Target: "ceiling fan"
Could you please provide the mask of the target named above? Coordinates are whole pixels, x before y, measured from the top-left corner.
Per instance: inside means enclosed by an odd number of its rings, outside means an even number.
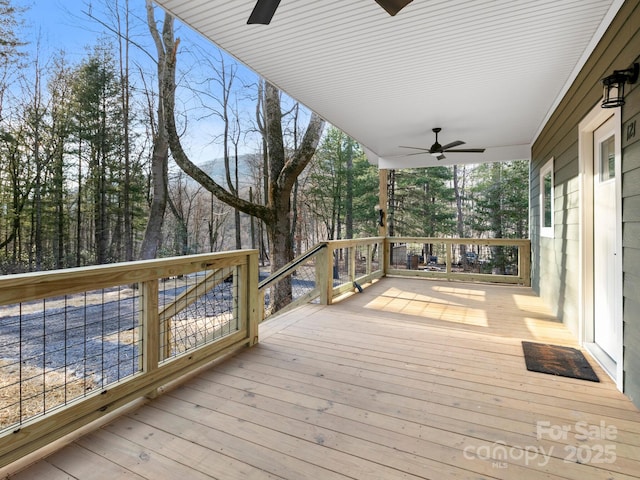
[[[247,22],[249,24],[269,24],[274,14],[280,3],[280,0],[257,0],[254,8]],[[380,6],[386,10],[389,15],[394,16],[403,8],[413,0],[375,0]]]
[[[442,160],[446,158],[444,154],[446,152],[469,153],[482,153],[486,150],[483,148],[461,149],[455,149],[455,147],[465,144],[465,142],[458,140],[442,146],[438,141],[438,134],[442,129],[438,127],[432,129],[436,136],[435,143],[430,148],[426,148],[405,146],[399,146],[402,148],[408,148],[417,150],[421,150],[421,152],[417,152],[409,155],[414,155],[428,153],[434,156],[439,160]]]

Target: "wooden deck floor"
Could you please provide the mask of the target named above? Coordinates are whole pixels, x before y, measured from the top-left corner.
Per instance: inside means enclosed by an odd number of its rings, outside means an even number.
[[[494,286],[402,279],[384,279],[364,291],[330,307],[310,305],[263,324],[260,343],[95,432],[89,434],[12,478],[17,480],[38,479],[254,479],[437,479],[640,479],[640,413],[592,360],[601,384],[526,371],[521,348],[522,339],[575,346],[573,338],[526,287]]]

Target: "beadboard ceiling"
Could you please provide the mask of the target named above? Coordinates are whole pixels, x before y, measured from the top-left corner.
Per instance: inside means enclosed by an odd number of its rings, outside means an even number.
[[[270,25],[246,25],[256,0],[156,0],[158,4],[363,145],[371,161],[383,169],[458,163],[471,163],[529,158],[532,143],[558,99],[571,82],[623,2],[619,0],[415,0],[392,18],[373,0],[282,0]],[[399,147],[405,145],[428,148],[434,141],[433,127],[441,127],[440,144],[463,140],[467,144],[458,148],[486,147],[484,154],[448,154],[443,162],[428,154],[406,155],[415,151]]]

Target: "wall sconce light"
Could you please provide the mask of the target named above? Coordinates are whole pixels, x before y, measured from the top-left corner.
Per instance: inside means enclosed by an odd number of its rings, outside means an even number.
[[[383,209],[379,206],[381,205],[375,205],[374,210],[379,213],[377,214],[379,215],[378,224],[381,227],[385,226],[384,225],[384,217],[385,213]]]
[[[601,106],[603,108],[615,108],[625,104],[624,97],[624,86],[626,82],[632,84],[637,81],[640,67],[638,63],[634,63],[632,66],[624,70],[614,70],[613,74],[606,77],[602,80],[604,91],[603,100]]]

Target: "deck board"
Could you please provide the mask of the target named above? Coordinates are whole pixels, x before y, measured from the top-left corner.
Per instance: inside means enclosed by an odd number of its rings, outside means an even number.
[[[387,278],[332,306],[308,305],[262,324],[260,343],[168,392],[139,409],[86,436],[11,478],[18,480],[36,479],[48,471],[57,478],[106,478],[95,474],[108,472],[109,478],[332,479],[576,479],[640,479],[640,413],[588,355],[601,383],[552,376],[526,371],[520,341],[527,340],[577,346],[571,335],[529,288]],[[571,429],[564,438],[538,437],[537,421]],[[582,427],[616,428],[610,438],[580,438],[575,430]],[[506,458],[488,458],[488,452],[499,454],[506,447]]]

